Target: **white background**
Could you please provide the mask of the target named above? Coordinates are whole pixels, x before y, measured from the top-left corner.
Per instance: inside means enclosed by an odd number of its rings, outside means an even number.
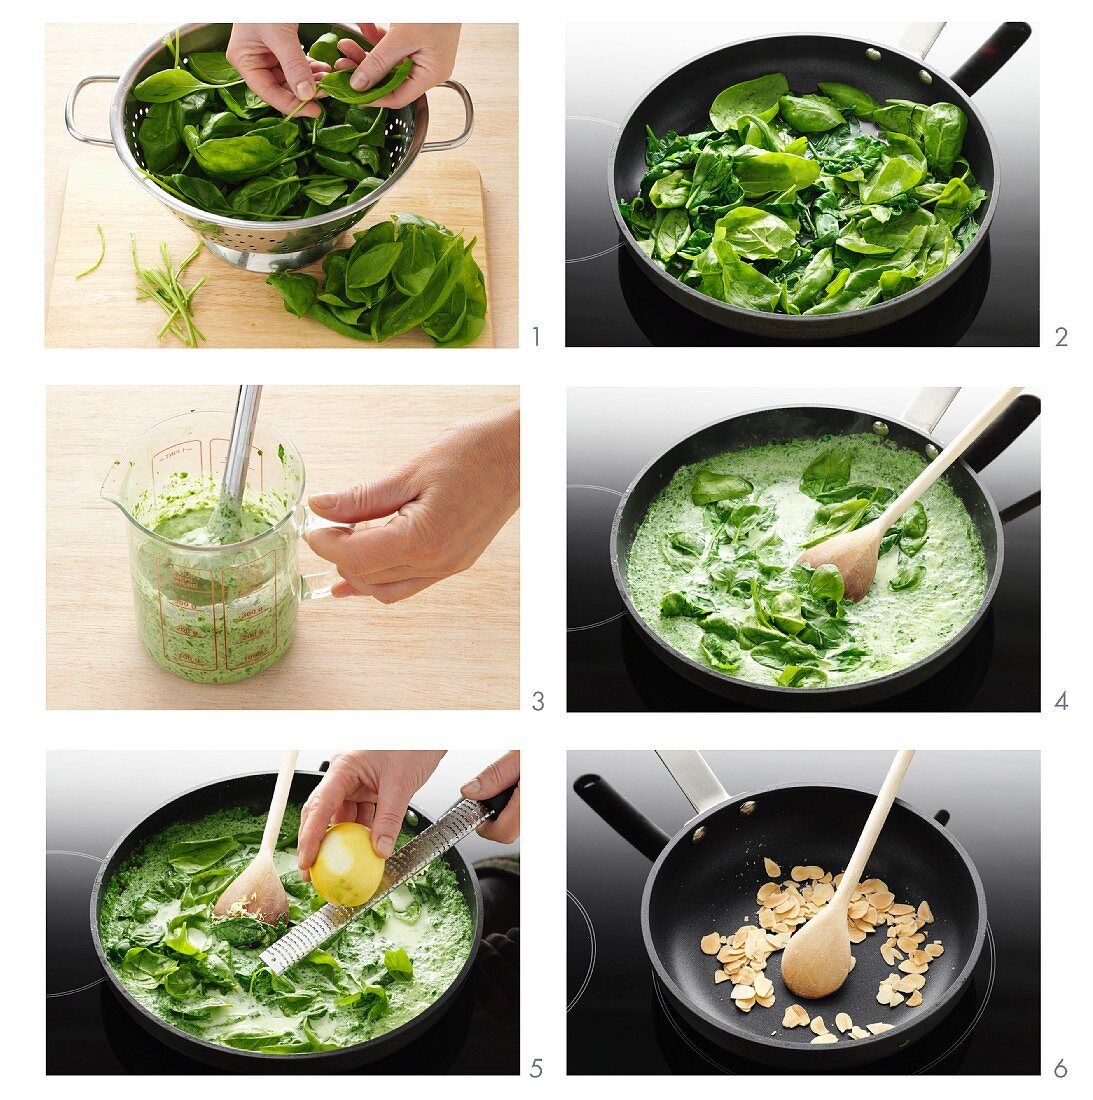
[[[911,742],[921,749],[1014,747],[1043,749],[1045,899],[1042,1079],[971,1084],[1007,1096],[1030,1089],[1057,1096],[1079,1087],[1088,1058],[1084,933],[1088,878],[1086,745],[1079,733],[1090,647],[1085,543],[1089,535],[1089,383],[1084,321],[1089,319],[1089,146],[1084,108],[1093,71],[1087,6],[1044,0],[1028,11],[1000,13],[995,3],[950,3],[953,18],[996,20],[1009,13],[1038,22],[1042,78],[1042,349],[886,349],[881,360],[869,349],[765,349],[729,359],[715,351],[564,350],[563,261],[564,38],[566,20],[643,22],[654,37],[665,19],[732,17],[725,6],[562,1],[548,5],[417,3],[361,16],[508,21],[521,17],[520,350],[450,356],[427,350],[370,356],[296,351],[42,351],[41,210],[32,214],[42,155],[36,18],[45,20],[315,17],[289,5],[239,4],[182,12],[152,3],[116,2],[103,9],[66,2],[9,12],[5,60],[9,148],[3,175],[8,239],[4,283],[8,447],[7,630],[4,635],[9,875],[16,884],[3,917],[8,996],[0,999],[8,1042],[7,1078],[20,1095],[74,1088],[62,1079],[43,1080],[44,1040],[39,999],[21,992],[43,987],[43,944],[29,913],[42,895],[43,748],[174,747],[259,749],[294,741],[303,748],[345,740],[370,747],[515,745],[523,749],[523,1064],[520,1082],[490,1086],[531,1096],[626,1094],[657,1096],[675,1084],[652,1079],[564,1080],[565,746],[650,748],[679,736],[669,715],[624,717],[564,715],[565,386],[662,384],[732,384],[758,372],[792,387],[827,379],[841,387],[877,384],[879,374],[903,385],[1030,385],[1043,397],[1044,577],[1044,621],[1043,714],[1038,715],[772,715],[757,723],[710,715],[701,729],[705,743],[790,748],[890,747]],[[523,404],[522,609],[523,710],[519,713],[206,714],[45,713],[42,587],[66,583],[63,576],[44,577],[39,515],[43,495],[44,382],[146,384],[153,381],[365,382],[365,374],[379,383],[521,383]],[[93,1081],[75,1086],[91,1095],[148,1093],[147,1081]],[[936,1079],[914,1087],[932,1097],[967,1096],[970,1083]],[[846,1083],[813,1078],[787,1086],[822,1097],[845,1095]],[[479,1096],[484,1082],[456,1078],[439,1085],[447,1095]],[[786,2],[777,12],[798,27],[817,6]],[[159,1081],[156,1095],[192,1093],[190,1081]],[[1053,347],[1059,324],[1070,328],[1069,349]],[[1071,1072],[1062,1082],[1051,1075],[1061,1057]],[[534,1058],[542,1058],[543,1076],[528,1076]],[[1070,710],[1051,707],[1067,688]],[[544,710],[531,711],[535,691],[543,692]]]

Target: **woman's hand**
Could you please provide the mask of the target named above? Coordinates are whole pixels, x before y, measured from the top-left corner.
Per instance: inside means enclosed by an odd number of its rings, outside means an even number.
[[[373,850],[384,860],[391,854],[411,798],[430,777],[444,755],[443,751],[406,751],[359,751],[339,752],[333,755],[328,771],[303,807],[298,837],[298,863],[304,879],[308,881],[321,842],[329,824],[347,821],[360,823],[371,828]]]
[[[303,100],[306,105],[297,111],[298,116],[316,117],[320,114],[318,105],[306,101],[315,99],[317,82],[329,68],[326,64],[310,59],[305,55],[298,36],[298,23],[257,24],[235,23],[226,52],[227,59],[239,72],[250,89],[266,102],[286,115],[292,113]]]
[[[456,424],[405,465],[387,475],[343,491],[313,495],[308,504],[321,517],[339,523],[355,523],[392,516],[386,524],[354,531],[336,528],[317,529],[307,537],[312,550],[335,565],[342,579],[332,587],[333,596],[367,595],[389,604],[416,594],[437,581],[470,568],[519,506],[519,409],[514,405]]]
[[[431,88],[448,79],[453,72],[462,24],[420,24],[398,23],[386,30],[374,24],[359,24],[363,37],[374,45],[367,53],[352,39],[339,40],[338,46],[345,57],[334,65],[338,69],[357,70],[349,83],[354,90],[363,91],[381,82],[384,76],[401,61],[408,57],[413,60],[413,67],[407,80],[392,93],[373,102],[370,106],[380,108],[400,108],[412,102]]]
[[[483,800],[496,796],[509,787],[517,785],[504,811],[494,819],[478,827],[477,832],[483,837],[504,844],[512,843],[520,836],[520,751],[510,751],[460,788],[464,797]]]

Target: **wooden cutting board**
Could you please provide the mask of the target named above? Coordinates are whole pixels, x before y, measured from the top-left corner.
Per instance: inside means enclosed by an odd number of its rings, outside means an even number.
[[[149,265],[159,258],[160,242],[166,242],[176,265],[194,248],[195,234],[142,189],[110,150],[85,154],[74,163],[68,175],[47,316],[45,342],[48,347],[179,347],[175,338],[155,339],[164,317],[157,304],[137,300],[129,234],[135,234],[142,263]],[[204,275],[208,279],[195,298],[195,322],[207,338],[202,347],[347,347],[374,350],[381,345],[344,338],[320,323],[288,314],[278,291],[265,283],[265,275],[239,270],[205,251],[190,265],[182,282],[188,286]],[[474,163],[443,153],[421,155],[403,180],[355,227],[357,232],[397,211],[422,214],[478,240],[473,253],[489,283],[481,177]],[[432,347],[432,341],[419,330],[388,340],[382,347]],[[98,270],[78,280],[75,276],[93,263],[101,248],[95,225],[101,225],[106,238],[106,256]],[[493,347],[492,316],[488,309],[484,330],[473,347]],[[321,275],[320,262],[303,269]],[[339,246],[352,242],[348,232]]]

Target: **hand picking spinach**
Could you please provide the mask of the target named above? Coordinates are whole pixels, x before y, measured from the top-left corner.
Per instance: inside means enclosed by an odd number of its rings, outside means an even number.
[[[783,73],[775,73],[733,85],[717,95],[709,111],[710,128],[682,136],[672,130],[660,137],[647,127],[646,170],[637,196],[619,202],[620,212],[640,248],[655,263],[692,289],[740,308],[792,315],[823,315],[861,309],[901,295],[943,272],[969,245],[979,230],[974,214],[987,197],[961,153],[968,119],[956,104],[889,100],[882,104],[862,90],[840,83],[820,82],[817,93],[793,94]]]
[[[328,73],[320,82],[320,117],[313,119],[282,115],[245,86],[223,52],[193,53],[183,63],[177,35],[166,41],[174,56],[174,67],[151,74],[133,88],[134,98],[149,105],[140,123],[136,141],[146,176],[174,197],[215,215],[258,221],[296,220],[313,217],[358,202],[388,178],[396,165],[386,136],[387,109],[366,106],[399,86],[408,77],[413,64],[409,59],[397,65],[379,85],[359,94],[348,87],[349,72]],[[312,45],[312,55],[327,60],[337,52],[336,35],[325,35]]]
[[[266,281],[280,291],[287,311],[298,317],[309,317],[351,339],[382,342],[419,326],[440,347],[462,347],[474,342],[484,329],[487,303],[484,275],[471,254],[477,239],[466,243],[462,236],[428,219],[414,214],[398,214],[355,235],[352,246],[330,252],[323,260],[324,283],[303,272],[275,272]]]

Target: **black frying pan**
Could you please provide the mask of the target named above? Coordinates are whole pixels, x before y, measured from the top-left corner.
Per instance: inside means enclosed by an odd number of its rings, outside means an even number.
[[[858,963],[842,989],[822,1000],[802,1002],[781,983],[779,952],[771,956],[764,972],[775,983],[775,1006],[742,1013],[731,1004],[731,983],[714,984],[717,961],[699,951],[700,938],[713,930],[728,935],[757,914],[756,891],[768,880],[762,860],[767,855],[779,863],[786,879],[793,864],[817,864],[837,873],[848,861],[877,793],[837,786],[785,785],[729,797],[697,753],[676,753],[671,771],[699,813],[670,839],[598,775],[578,777],[573,789],[590,807],[654,863],[642,894],[641,911],[642,938],[657,980],[667,998],[683,1019],[706,1039],[740,1057],[789,1070],[821,1072],[842,1071],[890,1056],[937,1027],[955,1006],[971,976],[985,941],[987,923],[984,887],[968,855],[944,825],[946,813],[932,819],[900,799],[895,802],[869,862],[866,875],[883,879],[901,903],[929,902],[935,916],[929,938],[943,942],[945,953],[928,968],[921,1006],[888,1008],[875,1000],[879,983],[893,971],[880,956],[884,925],[852,949]],[[880,1022],[895,1024],[895,1030],[855,1041],[843,1035],[837,1044],[812,1046],[808,1029],[785,1030],[781,1025],[785,1008],[800,1002],[813,1017],[821,1015],[833,1034],[835,1014],[846,1011],[857,1026]],[[698,787],[678,766],[681,757],[696,758],[683,769],[699,776]]]
[[[238,1050],[206,1041],[180,1030],[149,1011],[130,995],[105,957],[99,934],[101,899],[110,880],[129,855],[169,825],[202,818],[218,810],[242,808],[265,815],[276,776],[275,772],[235,776],[197,787],[179,795],[128,830],[104,858],[91,892],[90,919],[94,946],[110,987],[130,1016],[149,1033],[180,1053],[220,1069],[247,1073],[284,1072],[338,1072],[372,1063],[397,1051],[429,1030],[447,1012],[470,973],[482,936],[483,916],[481,894],[477,878],[456,847],[449,850],[442,858],[453,870],[476,927],[468,958],[452,985],[417,1017],[387,1033],[363,1043],[333,1051],[285,1055]],[[296,772],[291,789],[291,801],[304,803],[323,776],[319,772]],[[416,834],[430,825],[431,820],[411,805],[403,827]]]
[[[983,547],[988,582],[980,608],[964,628],[933,654],[899,671],[862,683],[803,689],[753,683],[730,676],[682,654],[658,636],[642,618],[630,598],[627,579],[629,553],[635,534],[652,502],[681,467],[736,450],[796,439],[869,432],[879,420],[888,426],[888,439],[921,453],[931,444],[940,450],[943,445],[913,425],[863,410],[828,406],[792,406],[754,410],[700,428],[651,461],[631,483],[621,498],[612,524],[610,550],[612,571],[622,602],[639,635],[667,665],[701,687],[751,706],[782,709],[837,709],[874,703],[920,684],[955,658],[967,645],[988,611],[999,582],[1003,560],[1003,532],[998,510],[976,473],[990,463],[1040,415],[1039,398],[1023,393],[943,476],[964,504]]]
[[[998,205],[1000,173],[989,128],[970,97],[998,71],[1032,33],[1027,23],[1004,23],[951,78],[928,66],[922,59],[883,44],[823,34],[784,35],[746,40],[697,56],[664,77],[639,99],[623,124],[612,147],[609,162],[610,201],[622,241],[639,269],[664,293],[694,313],[725,326],[753,334],[784,339],[820,339],[856,335],[902,319],[939,296],[966,272],[984,243]],[[946,271],[907,293],[880,304],[840,314],[816,316],[791,316],[746,310],[709,298],[669,275],[641,251],[621,217],[617,202],[637,194],[645,171],[646,125],[658,135],[672,129],[682,134],[707,129],[710,104],[725,87],[773,72],[783,72],[794,92],[813,92],[820,81],[837,81],[857,86],[879,99],[908,99],[929,104],[945,100],[962,108],[969,122],[962,151],[980,185],[989,192],[990,200],[975,213],[981,228],[969,247]]]

